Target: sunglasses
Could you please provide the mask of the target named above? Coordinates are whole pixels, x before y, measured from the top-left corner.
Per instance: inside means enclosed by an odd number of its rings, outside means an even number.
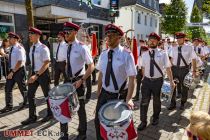
[[[71,31],[64,31],[65,36],[66,35],[70,35],[74,30],[69,30]]]
[[[33,35],[37,33],[31,32],[29,32],[29,35]]]
[[[187,135],[189,138],[193,138],[193,140],[203,140],[201,138],[194,135],[188,130],[187,131]]]

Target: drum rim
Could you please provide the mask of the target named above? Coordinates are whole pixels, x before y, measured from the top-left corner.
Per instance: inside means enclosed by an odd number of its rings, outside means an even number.
[[[75,93],[76,92],[76,88],[73,86],[74,85],[68,82],[66,83],[60,84],[56,86],[51,89],[50,90],[48,93],[48,97],[51,99],[53,99],[51,95],[50,97],[51,94],[50,93],[55,91],[55,89],[61,86],[66,86],[64,85],[68,86],[72,86],[73,87],[73,91],[68,94],[71,95]],[[67,96],[66,95],[66,97],[67,97]]]
[[[110,101],[103,105],[100,109],[98,113],[99,118],[100,122],[104,124],[109,126],[118,125],[125,122],[132,117],[132,109],[131,111],[129,107],[125,102],[117,100],[113,100],[111,101]],[[127,107],[129,112],[128,114],[128,118],[125,119],[125,120],[118,122],[117,120],[113,121],[111,120],[105,119],[104,115],[101,113],[104,111],[105,107],[106,107],[111,104],[117,104],[115,103],[119,103]]]

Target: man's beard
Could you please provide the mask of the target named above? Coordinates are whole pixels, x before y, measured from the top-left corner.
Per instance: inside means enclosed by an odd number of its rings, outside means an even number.
[[[157,45],[150,45],[149,47],[154,49],[157,48]]]

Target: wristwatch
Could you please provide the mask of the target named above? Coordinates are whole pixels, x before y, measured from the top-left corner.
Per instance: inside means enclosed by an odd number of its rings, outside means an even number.
[[[37,72],[36,75],[38,78],[40,76]]]

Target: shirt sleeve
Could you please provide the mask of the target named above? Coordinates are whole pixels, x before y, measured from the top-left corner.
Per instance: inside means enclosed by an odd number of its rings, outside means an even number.
[[[42,59],[41,57],[42,61],[46,61],[49,60],[50,62],[50,53],[48,48],[46,47],[44,47],[41,51],[41,55]]]
[[[126,59],[126,70],[127,76],[136,76],[137,74],[136,68],[135,65],[134,58],[132,54],[133,53],[129,53],[129,54]]]
[[[144,67],[146,67],[146,63],[144,62],[146,62],[145,57],[145,52],[142,56],[142,67],[146,68]]]
[[[164,54],[164,67],[167,68],[171,67],[171,65],[168,54],[166,51]]]
[[[197,57],[197,56],[192,46],[191,48],[191,60],[194,59],[198,58]]]
[[[90,51],[88,51],[88,47],[87,46],[83,46],[83,47],[82,51],[83,49],[82,53],[82,57],[86,64],[90,64],[94,62],[93,61],[92,57],[90,53]]]
[[[102,57],[102,53],[99,57],[96,67],[97,70],[102,71],[101,61]]]
[[[17,60],[20,61],[24,61],[25,59],[25,51],[21,49],[18,49],[17,54]]]

